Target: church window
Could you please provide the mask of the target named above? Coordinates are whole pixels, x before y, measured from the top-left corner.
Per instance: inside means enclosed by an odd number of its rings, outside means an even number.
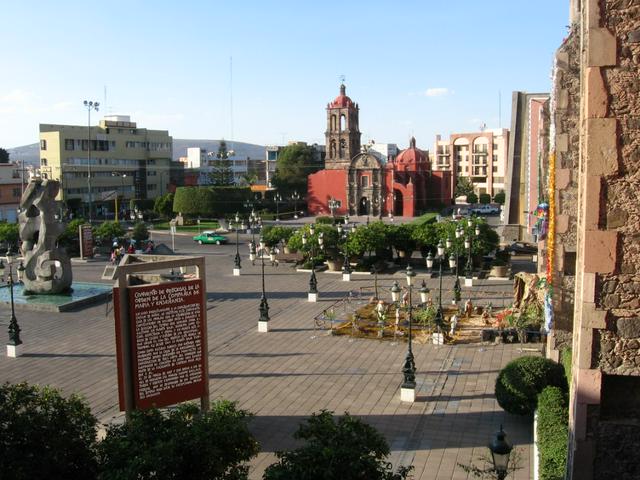
[[[330,153],[331,158],[335,158],[336,156],[336,144],[335,140],[331,140]]]
[[[346,140],[344,139],[340,139],[340,149],[339,154],[340,158],[343,158],[346,147]]]
[[[346,128],[346,119],[345,115],[340,115],[340,131],[344,131]]]
[[[336,115],[331,115],[331,130],[334,131],[336,130]]]
[[[361,187],[366,188],[369,186],[369,176],[363,175],[361,178]]]

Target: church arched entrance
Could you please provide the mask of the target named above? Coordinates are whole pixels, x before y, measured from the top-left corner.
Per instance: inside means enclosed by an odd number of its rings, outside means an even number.
[[[395,216],[403,216],[403,196],[401,191],[399,190],[394,190],[394,194],[393,197],[394,199],[393,212]]]
[[[369,201],[367,197],[362,197],[359,202],[358,205],[358,215],[369,215],[369,208],[370,206]]]

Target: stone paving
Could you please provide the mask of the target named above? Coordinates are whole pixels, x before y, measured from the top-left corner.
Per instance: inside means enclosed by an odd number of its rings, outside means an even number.
[[[383,433],[391,446],[393,464],[414,464],[414,479],[468,479],[456,462],[467,463],[484,452],[492,435],[502,423],[512,442],[522,450],[522,467],[513,478],[523,480],[531,478],[532,429],[529,420],[504,413],[494,400],[493,387],[497,373],[511,359],[524,354],[518,345],[414,345],[418,384],[417,401],[413,404],[399,402],[401,370],[407,348],[406,343],[330,336],[326,331],[314,329],[313,317],[349,292],[373,285],[372,277],[356,275],[351,283],[342,282],[340,274],[318,273],[320,302],[307,303],[308,274],[298,273],[289,266],[265,267],[272,331],[258,334],[257,326],[261,279],[259,265],[254,266],[244,257],[241,277],[231,276],[234,245],[197,247],[186,237],[175,240],[180,254],[205,254],[207,265],[207,306],[210,364],[210,386],[212,397],[229,399],[255,414],[251,427],[263,450],[252,462],[251,478],[260,479],[264,468],[275,460],[273,452],[295,446],[292,433],[309,414],[325,409],[359,416]],[[18,311],[25,355],[15,360],[0,355],[0,381],[52,384],[67,393],[78,392],[86,397],[95,415],[105,423],[118,416],[114,327],[111,306],[103,304],[77,312],[55,314]],[[98,281],[105,263],[74,264],[74,280]],[[479,290],[510,292],[511,284],[480,280]],[[0,328],[6,329],[10,309],[2,305]],[[394,277],[379,275],[380,287],[389,288]],[[452,278],[445,279],[444,291],[450,293]],[[430,288],[437,288],[437,279],[426,279]],[[417,281],[423,280],[419,270]]]

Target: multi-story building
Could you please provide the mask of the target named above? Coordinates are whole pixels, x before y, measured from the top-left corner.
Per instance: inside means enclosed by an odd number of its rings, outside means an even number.
[[[492,196],[501,191],[505,191],[506,185],[505,179],[507,167],[509,134],[508,129],[495,129],[472,133],[457,133],[451,134],[449,140],[444,140],[437,134],[434,148],[435,156],[432,160],[432,167],[434,171],[451,171],[452,188],[455,192],[455,187],[458,177],[467,177],[473,185],[476,194],[486,193]]]
[[[98,216],[112,210],[116,197],[126,200],[135,199],[153,199],[168,192],[171,181],[172,139],[167,130],[152,130],[141,128],[127,116],[114,115],[104,117],[97,126],[62,125],[40,124],[40,170],[45,177],[61,180],[61,188],[58,198],[73,209],[79,209],[84,204],[92,203]]]
[[[17,221],[17,213],[20,203],[21,197],[25,187],[25,179],[26,175],[24,169],[24,165],[20,165],[16,163],[0,163],[0,221],[6,221],[12,223]]]

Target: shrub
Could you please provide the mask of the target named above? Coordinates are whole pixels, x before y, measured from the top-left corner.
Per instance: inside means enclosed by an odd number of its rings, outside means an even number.
[[[561,364],[563,365],[568,384],[571,385],[572,365],[572,348],[566,348],[561,351],[560,356]]]
[[[122,237],[125,235],[125,231],[119,222],[104,222],[95,229],[94,233],[96,237],[102,239],[104,244],[105,241],[109,242],[113,239]],[[76,226],[76,237],[78,235]]]
[[[201,412],[194,404],[183,404],[164,415],[157,409],[132,412],[131,417],[125,424],[110,426],[99,450],[103,480],[116,480],[134,478],[140,480],[178,478],[203,479],[247,479],[248,466],[244,463],[257,454],[259,450],[258,444],[247,428],[250,413],[236,409],[235,404],[227,401],[213,402],[210,412]]]
[[[19,241],[19,227],[18,223],[8,223],[4,220],[0,222],[0,242],[6,246],[11,246],[15,248]]]
[[[384,461],[389,454],[389,447],[384,437],[373,428],[360,420],[347,414],[336,421],[331,412],[324,411],[314,415],[294,433],[294,438],[305,440],[307,444],[288,452],[275,452],[279,462],[268,466],[263,476],[264,480],[305,479],[341,480],[363,479],[374,480],[398,480],[407,478],[412,467],[400,467],[397,473],[393,472],[391,463]]]
[[[563,480],[567,458],[568,426],[568,410],[566,393],[558,387],[548,386],[538,395],[538,414],[537,429],[540,469],[539,480]]]
[[[54,479],[79,478],[87,479],[96,478],[97,466],[95,455],[96,420],[83,400],[74,394],[64,399],[56,389],[48,387],[31,386],[25,383],[13,385],[6,383],[0,387],[0,468],[0,472],[18,480],[42,478]]]
[[[400,225],[389,225],[387,230],[390,243],[398,250],[402,250],[408,252],[413,251],[416,247],[416,240],[414,240],[413,233],[417,226],[410,224],[402,224]]]
[[[495,203],[501,204],[501,205],[505,203],[505,192],[503,191],[501,191],[495,194],[493,199]]]
[[[262,232],[262,236],[266,244],[271,247],[275,245],[282,240],[286,244],[294,233],[295,231],[292,227],[277,226],[269,225],[264,227]]]
[[[149,237],[149,232],[145,223],[143,222],[138,222],[133,226],[132,237],[136,242],[141,242],[147,240]]]
[[[318,224],[333,224],[333,217],[327,216],[317,216],[315,219],[315,223]]]
[[[467,195],[466,200],[468,204],[473,204],[478,203],[478,198],[476,194],[475,193],[471,193]]]
[[[479,203],[482,204],[489,204],[491,201],[491,197],[489,194],[485,193],[481,193],[479,196]]]
[[[506,412],[522,415],[529,415],[533,413],[536,407],[538,394],[547,386],[555,386],[567,392],[567,384],[562,365],[542,357],[525,356],[513,360],[501,370],[496,380],[495,392],[498,403]]]

